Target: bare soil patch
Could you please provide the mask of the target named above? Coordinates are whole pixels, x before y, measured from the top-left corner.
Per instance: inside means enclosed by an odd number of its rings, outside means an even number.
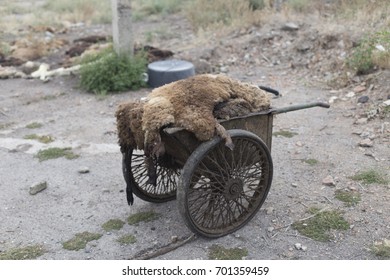
[[[251,222],[235,233],[218,239],[197,238],[155,259],[208,259],[236,249],[240,258],[251,259],[377,259],[386,258],[385,250],[375,249],[373,245],[386,244],[390,236],[390,219],[387,214],[390,210],[390,124],[389,109],[383,103],[389,99],[390,71],[378,71],[365,77],[357,77],[341,87],[331,83],[337,81],[339,57],[354,42],[350,34],[330,32],[325,34],[312,22],[297,22],[297,30],[285,30],[286,22],[278,21],[260,27],[238,30],[215,40],[203,40],[193,34],[188,22],[181,16],[175,15],[160,21],[147,21],[137,22],[134,29],[142,44],[146,42],[145,34],[156,34],[150,44],[174,52],[174,57],[192,61],[200,72],[225,73],[229,76],[280,90],[282,97],[272,100],[272,106],[279,107],[315,101],[331,102],[331,109],[314,108],[280,115],[274,120],[272,155],[275,169],[273,183],[266,202]],[[120,102],[143,97],[151,91],[147,88],[138,91],[102,96],[91,95],[79,89],[77,76],[51,78],[45,82],[35,79],[0,79],[0,217],[1,223],[0,250],[1,257],[12,249],[36,245],[43,249],[37,259],[128,259],[142,252],[149,252],[186,238],[191,234],[180,217],[176,201],[160,204],[153,204],[137,199],[131,208],[126,202],[114,113]],[[308,210],[313,207],[325,211],[337,210],[348,223],[348,229],[329,229],[330,241],[317,241],[302,234],[292,225],[296,222],[308,220],[313,214]],[[53,37],[65,43],[53,51],[35,61],[48,63],[54,68],[67,65],[70,57],[66,54],[76,39],[89,35],[110,36],[110,25],[74,26],[64,33],[53,31]],[[50,148],[62,148],[79,156],[72,158],[61,157],[40,161],[36,156],[39,151]],[[95,237],[74,250],[67,249],[66,242],[86,231]],[[373,169],[383,175],[383,181],[365,182],[353,178],[356,174]],[[348,205],[336,197],[339,191],[359,193],[360,200]],[[153,219],[141,220],[134,224],[128,222],[129,216],[143,212],[156,214]],[[47,188],[33,196],[29,194],[29,187],[38,181],[47,181]],[[111,220],[124,222],[122,227],[105,230],[104,225]],[[50,137],[53,141],[44,143],[27,135]],[[357,101],[362,95],[370,98],[364,103]],[[331,180],[323,182],[329,175]]]

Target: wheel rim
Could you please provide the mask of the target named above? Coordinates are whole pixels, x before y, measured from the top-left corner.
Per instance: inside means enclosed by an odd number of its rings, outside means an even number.
[[[148,180],[147,167],[145,163],[145,156],[142,151],[136,150],[131,152],[131,165],[129,170],[134,194],[143,199],[152,202],[163,202],[175,199],[177,187],[178,178],[180,175],[180,170],[173,160],[170,156],[164,156],[157,160],[152,160],[156,167],[157,181],[156,187],[152,184],[147,183]]]
[[[195,164],[193,170],[188,186],[186,211],[192,228],[199,233],[211,237],[218,237],[233,232],[248,222],[262,205],[268,193],[272,179],[272,161],[266,145],[258,138],[248,137],[232,137],[235,148],[231,152],[221,140],[213,149],[208,149]]]

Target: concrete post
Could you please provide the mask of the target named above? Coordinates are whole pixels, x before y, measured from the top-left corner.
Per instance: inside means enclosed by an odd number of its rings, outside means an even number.
[[[111,0],[113,17],[112,23],[113,29],[113,39],[114,49],[117,54],[121,55],[132,56],[134,47],[132,30],[131,9],[131,0]]]

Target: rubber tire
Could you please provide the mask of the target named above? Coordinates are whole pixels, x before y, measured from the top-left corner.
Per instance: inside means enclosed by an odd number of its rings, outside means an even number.
[[[217,148],[220,144],[224,145],[223,141],[220,137],[216,137],[199,145],[195,151],[191,154],[183,168],[180,178],[177,191],[177,195],[179,211],[187,226],[195,233],[204,237],[211,238],[217,238],[231,233],[241,228],[253,218],[264,202],[271,186],[273,173],[273,165],[271,156],[268,148],[261,138],[254,134],[245,130],[235,129],[233,130],[229,130],[228,132],[232,138],[233,142],[241,138],[247,139],[255,144],[259,149],[266,163],[267,174],[264,175],[267,181],[262,183],[262,187],[266,187],[262,191],[262,195],[257,202],[258,204],[244,220],[232,228],[230,228],[225,231],[206,231],[200,228],[193,219],[189,207],[188,195],[190,187],[191,178],[193,177],[198,166],[209,152]],[[227,147],[224,151],[230,151]]]

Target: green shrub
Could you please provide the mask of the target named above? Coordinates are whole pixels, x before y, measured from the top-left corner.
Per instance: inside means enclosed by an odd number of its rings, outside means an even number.
[[[355,47],[351,55],[347,60],[347,65],[351,68],[355,70],[358,75],[365,74],[372,72],[376,66],[386,67],[387,66],[381,63],[389,64],[388,63],[390,55],[390,31],[384,30],[369,35],[363,38],[359,43],[357,47]],[[380,51],[376,50],[376,46],[381,45],[386,51]]]
[[[96,55],[91,55],[83,59],[80,71],[80,84],[83,89],[96,94],[100,94],[108,92],[117,92],[129,90],[136,90],[146,85],[145,81],[143,79],[142,75],[146,70],[146,66],[147,62],[145,57],[142,55],[137,55],[131,58],[126,56],[117,55],[111,48]]]

